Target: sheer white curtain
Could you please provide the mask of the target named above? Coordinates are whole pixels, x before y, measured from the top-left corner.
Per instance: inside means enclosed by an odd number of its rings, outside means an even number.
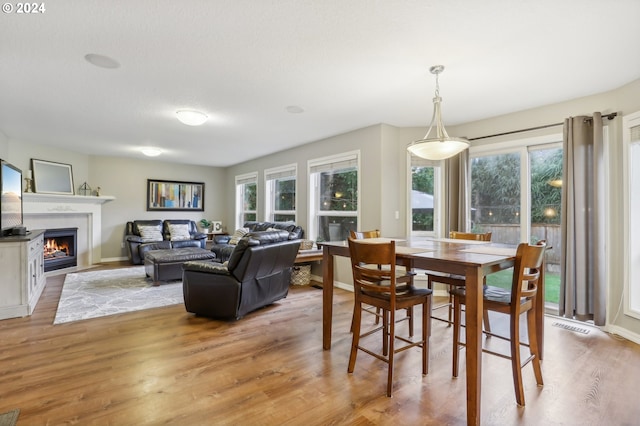
[[[601,114],[597,112],[592,117],[582,116],[566,118],[564,125],[564,165],[563,177],[561,234],[563,250],[561,254],[562,273],[559,306],[559,314],[564,317],[582,320],[593,320],[596,325],[604,325],[605,321],[606,292],[605,285],[605,206],[604,202],[605,180],[605,163],[603,141],[603,124]]]

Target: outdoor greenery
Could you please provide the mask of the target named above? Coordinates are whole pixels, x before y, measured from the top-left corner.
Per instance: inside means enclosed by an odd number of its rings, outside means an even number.
[[[520,179],[520,155],[515,153],[472,158],[471,179],[471,185],[472,221],[476,224],[518,224],[520,220],[520,198],[521,194]],[[562,178],[563,161],[562,156],[562,149],[557,148],[533,151],[529,154],[530,161],[531,183],[531,224],[560,224],[561,188],[550,183]]]
[[[533,151],[530,156],[531,166],[531,201],[532,203],[531,222],[535,224],[551,223],[552,224],[560,224],[561,190],[559,186],[552,185],[551,182],[562,180],[563,160],[562,149],[552,149]]]
[[[320,209],[326,211],[357,211],[357,170],[347,170],[349,171],[326,172],[321,174],[321,180],[320,185],[322,197]]]
[[[545,272],[545,301],[551,303],[557,304],[559,300],[560,279],[560,275],[557,273]],[[505,270],[494,273],[487,276],[487,284],[493,286],[508,289],[510,289],[512,284],[513,270],[509,269],[510,270]]]
[[[279,178],[276,182],[275,207],[275,211],[291,211],[295,210],[295,198],[296,182],[294,178],[290,178],[285,180]]]
[[[518,153],[479,157],[472,158],[471,177],[471,189],[472,223],[477,224],[519,224],[520,202],[520,158]]]
[[[435,171],[434,167],[413,166],[412,169],[412,190],[419,191],[423,193],[434,195],[434,181]],[[415,231],[432,231],[434,226],[434,214],[433,210],[428,211],[424,211],[417,209],[413,209],[412,214],[412,229]]]

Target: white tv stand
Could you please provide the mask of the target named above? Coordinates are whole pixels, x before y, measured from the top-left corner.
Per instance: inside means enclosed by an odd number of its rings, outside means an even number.
[[[0,285],[0,319],[20,317],[31,315],[47,282],[44,273],[44,230],[32,230],[27,235],[0,237],[0,269],[2,273],[2,285]]]

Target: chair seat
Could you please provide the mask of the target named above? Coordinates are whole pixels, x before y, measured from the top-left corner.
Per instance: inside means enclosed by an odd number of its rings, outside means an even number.
[[[485,286],[483,292],[483,297],[485,301],[509,305],[511,301],[511,291],[503,288],[492,286]],[[466,296],[465,287],[456,287],[451,290],[451,295],[463,297]],[[520,299],[522,304],[528,301],[524,297]]]
[[[398,302],[405,299],[408,299],[424,297],[432,294],[432,290],[428,289],[424,289],[407,286],[396,287],[396,298]],[[362,292],[364,295],[389,301],[391,299],[391,295],[388,293],[371,292],[364,290]]]

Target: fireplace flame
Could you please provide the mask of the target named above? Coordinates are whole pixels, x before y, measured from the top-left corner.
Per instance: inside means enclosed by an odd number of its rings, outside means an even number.
[[[66,257],[70,255],[70,248],[68,243],[62,240],[58,240],[55,238],[50,238],[45,241],[44,250],[44,258],[47,259],[62,257]]]

